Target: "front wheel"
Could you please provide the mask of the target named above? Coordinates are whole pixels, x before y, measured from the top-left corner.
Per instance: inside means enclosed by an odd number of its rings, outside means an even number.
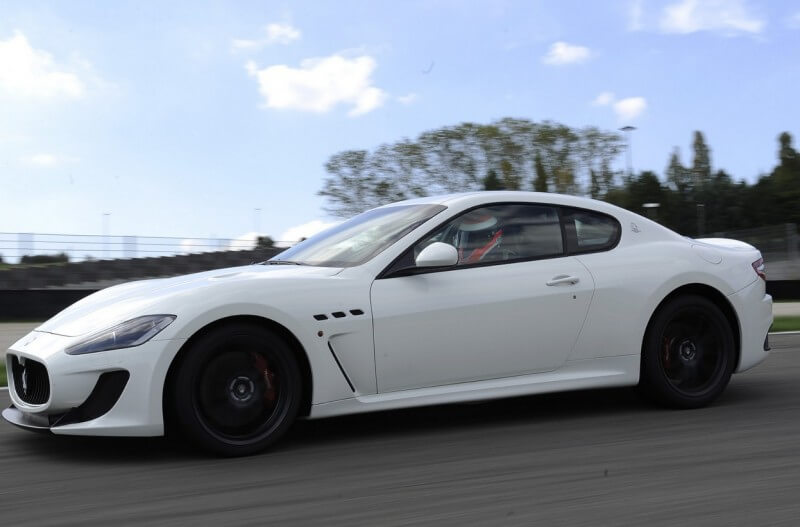
[[[253,324],[242,323],[223,326],[213,330],[196,342],[187,350],[174,379],[172,398],[173,409],[183,434],[203,448],[218,454],[228,456],[249,455],[262,450],[276,441],[289,427],[298,413],[302,392],[302,378],[292,350],[284,340],[267,329]]]
[[[679,408],[695,408],[707,405],[717,398],[727,386],[735,366],[735,344],[730,324],[720,309],[705,297],[690,295],[676,298],[660,308],[651,323],[646,336],[642,352],[640,388],[655,401],[664,405]]]

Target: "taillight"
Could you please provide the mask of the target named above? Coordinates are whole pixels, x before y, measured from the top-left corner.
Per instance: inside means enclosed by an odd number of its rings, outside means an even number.
[[[765,265],[763,258],[759,258],[758,260],[752,263],[752,266],[757,275],[762,279],[766,281]]]

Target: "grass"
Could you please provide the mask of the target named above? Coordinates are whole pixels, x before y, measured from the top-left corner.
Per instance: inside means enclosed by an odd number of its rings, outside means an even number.
[[[0,387],[2,387],[7,386],[7,382],[6,371],[5,361],[0,362]]]
[[[772,332],[791,331],[800,331],[800,316],[776,316],[774,319],[773,325],[771,329]]]

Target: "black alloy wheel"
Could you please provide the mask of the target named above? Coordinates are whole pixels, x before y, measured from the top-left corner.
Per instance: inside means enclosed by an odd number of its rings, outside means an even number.
[[[663,405],[680,408],[696,408],[709,404],[719,396],[727,385],[735,366],[735,346],[731,325],[720,309],[712,302],[702,296],[688,295],[673,299],[659,310],[651,322],[645,340],[641,363],[642,367],[640,385],[647,395]]]
[[[240,323],[216,328],[195,343],[187,350],[177,372],[173,389],[173,408],[182,432],[204,449],[226,456],[248,455],[262,450],[276,441],[290,426],[298,413],[302,392],[302,379],[293,351],[283,339],[259,325]]]

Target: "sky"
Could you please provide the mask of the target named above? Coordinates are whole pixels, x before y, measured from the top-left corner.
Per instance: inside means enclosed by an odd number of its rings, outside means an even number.
[[[734,0],[485,1],[149,2],[40,2],[5,0],[0,5],[0,232],[134,235],[235,238],[257,230],[277,240],[303,237],[335,221],[323,212],[324,163],[332,155],[345,149],[369,149],[432,129],[467,121],[485,123],[508,116],[614,130],[631,124],[633,169],[663,172],[673,148],[680,147],[684,163],[690,163],[691,132],[702,129],[711,148],[714,167],[751,182],[776,164],[777,135],[784,130],[800,137],[800,1]]]

